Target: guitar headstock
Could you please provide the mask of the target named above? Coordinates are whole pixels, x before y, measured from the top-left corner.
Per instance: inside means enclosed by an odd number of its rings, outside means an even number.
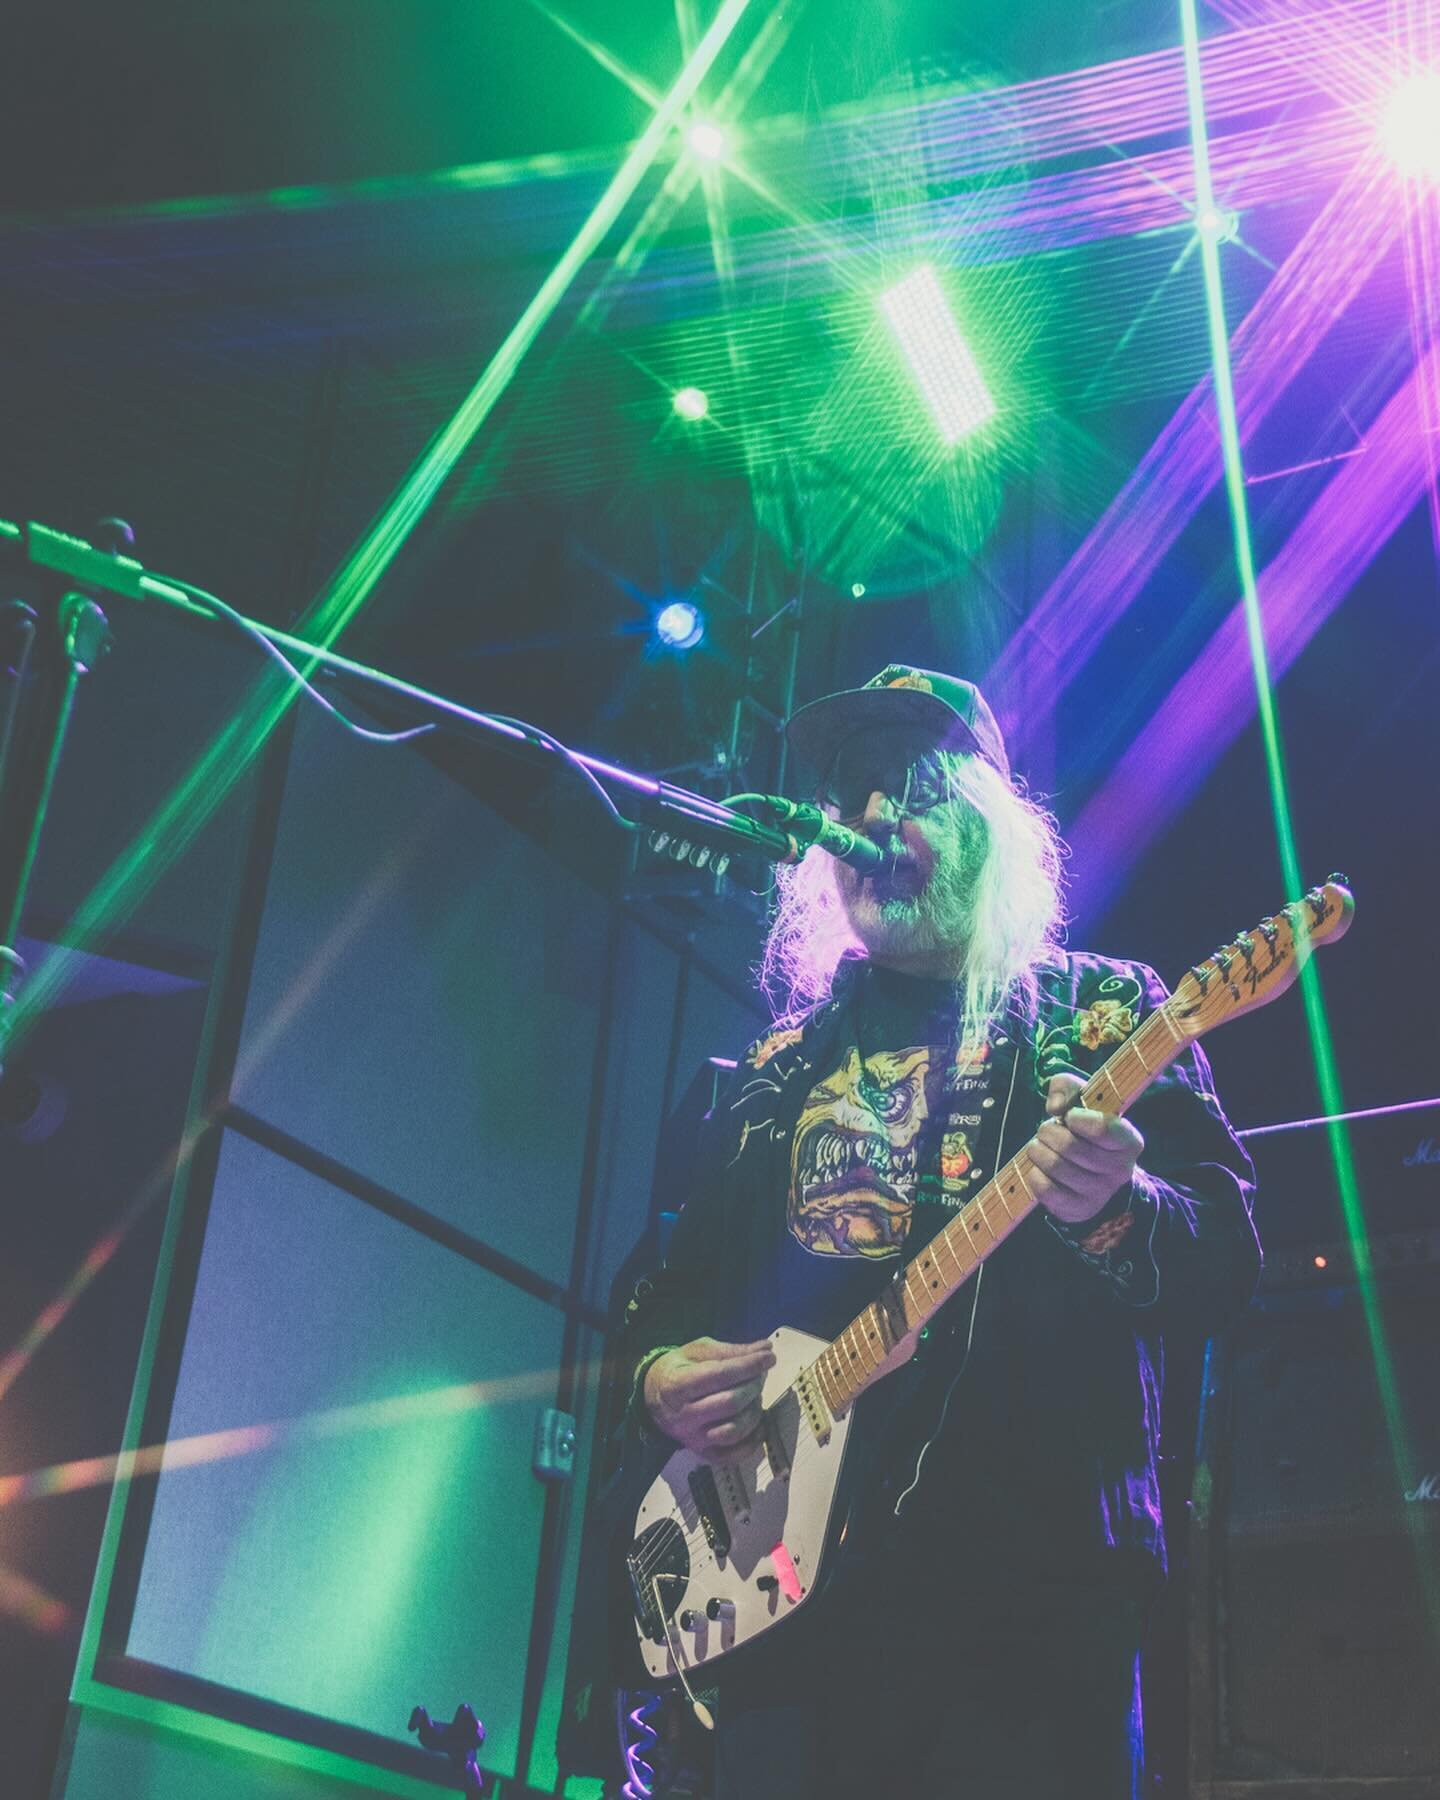
[[[1173,1023],[1185,1036],[1196,1038],[1222,1022],[1268,1003],[1290,986],[1315,946],[1341,938],[1353,919],[1354,900],[1342,877],[1332,876],[1327,882],[1235,938],[1190,970],[1178,984],[1167,1008]]]

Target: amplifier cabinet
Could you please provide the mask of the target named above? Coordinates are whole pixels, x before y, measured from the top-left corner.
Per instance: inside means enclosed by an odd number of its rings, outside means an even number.
[[[1368,1318],[1354,1287],[1266,1294],[1212,1350],[1206,1369],[1191,1512],[1191,1793],[1194,1800],[1407,1800],[1440,1797],[1440,1280],[1433,1266],[1406,1270],[1377,1283],[1376,1318]]]

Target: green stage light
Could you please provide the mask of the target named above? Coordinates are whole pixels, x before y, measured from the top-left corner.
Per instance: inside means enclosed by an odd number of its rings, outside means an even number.
[[[726,134],[723,129],[711,122],[701,121],[691,126],[687,134],[686,141],[691,153],[704,161],[717,162],[725,156],[728,146]]]
[[[682,418],[691,422],[698,422],[708,416],[709,406],[708,395],[699,387],[687,386],[675,392],[672,403],[675,412]]]
[[[996,407],[971,350],[963,337],[932,267],[923,264],[880,296],[880,305],[945,444],[953,445],[995,416]]]

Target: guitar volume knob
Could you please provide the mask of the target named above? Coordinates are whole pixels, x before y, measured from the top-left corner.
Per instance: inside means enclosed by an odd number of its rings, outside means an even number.
[[[731,1600],[713,1596],[707,1603],[705,1610],[707,1618],[712,1621],[733,1622],[735,1615],[735,1603]]]

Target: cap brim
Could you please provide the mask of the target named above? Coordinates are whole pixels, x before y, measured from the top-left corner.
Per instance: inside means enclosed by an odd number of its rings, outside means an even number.
[[[963,750],[985,756],[984,749],[962,717],[946,700],[914,687],[896,686],[847,690],[820,698],[797,711],[786,724],[786,735],[791,746],[819,777],[828,769],[841,743],[857,732],[869,728],[910,724],[933,733],[936,748]]]

